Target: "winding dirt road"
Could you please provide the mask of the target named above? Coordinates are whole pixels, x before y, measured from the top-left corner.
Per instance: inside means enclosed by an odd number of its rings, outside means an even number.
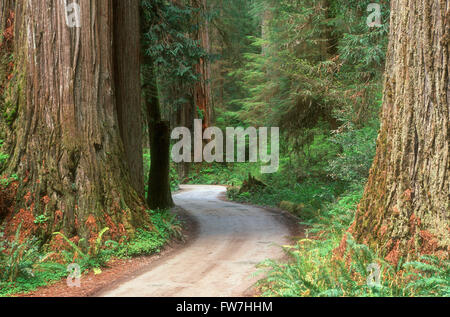
[[[183,186],[181,193],[174,195],[175,203],[187,211],[198,223],[198,233],[194,239],[186,248],[167,257],[162,262],[135,278],[104,292],[99,296],[112,297],[186,297],[212,297],[231,297],[252,295],[254,283],[259,279],[253,274],[258,270],[254,267],[262,261],[268,258],[276,259],[283,257],[283,252],[280,246],[290,242],[289,237],[291,233],[283,215],[260,208],[228,202],[220,199],[227,189],[220,186],[201,186]]]

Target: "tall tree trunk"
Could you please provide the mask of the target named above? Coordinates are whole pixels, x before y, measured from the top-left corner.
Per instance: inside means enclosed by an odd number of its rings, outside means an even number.
[[[150,133],[151,153],[151,164],[149,176],[148,193],[148,204],[150,208],[154,210],[159,209],[166,209],[174,206],[171,193],[170,184],[170,125],[168,121],[158,121],[153,125],[151,135]]]
[[[146,54],[146,48],[141,46],[141,52],[143,61],[142,70],[143,91],[145,98],[145,106],[147,117],[151,159],[151,164],[149,173],[147,203],[151,209],[166,209],[174,206],[170,186],[170,123],[162,120],[161,110],[155,65],[153,58]],[[145,33],[151,26],[143,23],[142,33]]]
[[[110,227],[108,235],[115,239],[133,233],[134,229],[145,222],[145,203],[134,188],[128,169],[127,158],[120,135],[114,83],[119,84],[116,90],[123,92],[119,81],[114,79],[113,36],[113,2],[109,0],[85,0],[79,2],[81,9],[81,28],[71,28],[66,25],[64,1],[36,1],[16,1],[16,33],[15,68],[13,84],[16,88],[17,117],[11,125],[14,132],[14,141],[10,148],[11,155],[7,171],[19,175],[16,205],[16,210],[9,223],[17,226],[17,221],[24,221],[24,227],[49,240],[53,231],[62,231],[70,237],[84,238],[86,242],[93,241],[103,227]],[[49,220],[39,227],[32,222],[37,215],[45,215]],[[119,19],[116,28],[122,27],[123,20]],[[125,120],[123,129],[134,128],[125,126]]]
[[[208,57],[201,57],[196,67],[197,73],[199,74],[200,80],[195,84],[194,91],[194,100],[197,111],[201,112],[203,123],[203,129],[205,129],[211,125],[212,107],[211,77],[211,66]],[[208,55],[210,52],[209,25],[209,21],[203,15],[207,13],[207,0],[193,0],[193,6],[200,9],[197,17],[197,21],[199,28],[196,37],[200,44]]]
[[[191,97],[189,101],[181,107],[176,110],[173,116],[172,122],[175,127],[185,127],[189,129],[192,134],[193,130],[194,121],[195,117],[193,97]],[[179,162],[176,166],[179,179],[183,182],[188,178],[191,170],[191,162]],[[192,147],[193,149],[193,142]]]
[[[140,65],[140,51],[141,47],[140,38],[140,27],[139,23],[140,19],[140,0],[114,0],[114,43],[115,87],[118,116],[120,131],[127,157],[128,167],[132,183],[138,193],[144,196],[143,160],[142,137],[142,128],[143,126],[142,117]]]
[[[351,229],[358,241],[365,243],[378,250],[392,263],[397,263],[400,257],[413,258],[419,254],[427,254],[436,253],[448,258],[450,247],[450,210],[449,175],[450,171],[449,148],[449,116],[450,112],[449,59],[450,2],[446,0],[415,0],[409,1],[391,0],[391,17],[390,40],[387,56],[387,67],[382,115],[382,127],[378,138],[376,156],[364,194]]]
[[[170,186],[170,126],[169,122],[163,121],[161,119],[159,96],[156,77],[154,70],[154,64],[151,58],[145,56],[145,70],[143,74],[146,107],[150,142],[151,164],[149,173],[147,202],[151,209],[167,209],[174,205],[172,198]]]

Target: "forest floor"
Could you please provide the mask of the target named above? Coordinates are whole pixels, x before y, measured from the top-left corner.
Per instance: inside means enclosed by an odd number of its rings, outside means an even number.
[[[94,295],[109,297],[134,296],[142,297],[151,296],[161,297],[168,296],[187,296],[191,297],[206,296],[248,296],[257,295],[254,286],[260,277],[254,274],[258,270],[256,266],[267,258],[280,259],[284,258],[284,253],[281,246],[290,243],[298,232],[297,221],[285,214],[257,207],[229,202],[223,199],[226,188],[221,186],[191,185],[181,186],[185,190],[174,196],[175,203],[187,211],[193,216],[198,224],[197,235],[189,246],[172,253],[147,267],[147,272],[125,282],[116,283]]]
[[[200,185],[184,185],[179,192],[174,194],[174,200],[177,206],[174,210],[184,223],[184,241],[173,241],[159,254],[130,259],[119,259],[108,264],[101,274],[96,275],[92,272],[82,277],[81,288],[68,287],[65,279],[22,296],[27,297],[86,297],[135,296],[140,297],[187,296],[191,297],[202,296],[253,296],[258,294],[255,284],[263,275],[254,275],[258,271],[257,265],[268,258],[279,260],[287,260],[281,246],[291,243],[303,233],[303,228],[298,225],[298,219],[280,210],[270,209],[234,203],[226,199],[226,188],[222,186]]]
[[[102,268],[102,273],[97,275],[92,271],[87,274],[82,276],[81,287],[71,287],[67,286],[66,278],[57,282],[28,293],[17,295],[19,297],[90,297],[106,288],[109,288],[120,283],[134,278],[145,272],[156,263],[162,261],[169,255],[188,246],[197,234],[198,226],[194,218],[189,215],[186,211],[176,206],[172,211],[176,213],[183,224],[183,241],[179,239],[173,239],[167,244],[161,252],[151,255],[127,259],[116,259],[109,262],[106,268]]]

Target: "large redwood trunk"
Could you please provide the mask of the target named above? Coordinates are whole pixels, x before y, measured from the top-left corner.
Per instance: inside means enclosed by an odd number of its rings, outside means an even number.
[[[16,173],[19,177],[16,205],[9,222],[11,226],[18,223],[13,218],[25,221],[24,226],[48,241],[54,231],[62,231],[69,236],[92,240],[103,227],[110,227],[109,235],[116,239],[131,233],[145,222],[145,204],[140,194],[134,188],[119,128],[118,111],[116,100],[116,91],[125,92],[120,86],[121,80],[115,80],[113,50],[113,2],[109,0],[89,0],[79,1],[81,8],[81,28],[70,28],[66,25],[64,1],[37,1],[17,1],[15,7],[16,18],[15,61],[14,77],[9,84],[17,96],[7,95],[6,103],[14,102],[17,107],[17,117],[10,125],[13,136],[9,145],[11,157],[7,169],[8,174]],[[32,223],[37,215],[45,215],[48,219],[46,223],[39,225]],[[133,127],[126,126],[130,119],[122,120],[122,131]],[[124,105],[124,98],[122,94],[120,104]],[[137,62],[130,58],[129,64]],[[132,6],[122,10],[133,10]],[[114,25],[119,28],[123,25]]]
[[[352,229],[358,241],[366,243],[378,250],[392,263],[397,263],[400,257],[413,258],[421,254],[438,254],[447,258],[450,250],[450,200],[449,117],[450,112],[449,59],[450,2],[446,0],[415,0],[409,1],[391,0],[391,14],[390,43],[388,48],[384,100],[382,112],[382,125],[377,144],[377,152],[365,193],[358,210]]]

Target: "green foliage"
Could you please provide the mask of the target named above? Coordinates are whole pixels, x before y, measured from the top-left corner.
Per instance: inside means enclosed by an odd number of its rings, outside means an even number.
[[[11,174],[13,175],[9,176],[10,177],[5,176],[2,178],[0,178],[0,186],[4,187],[4,188],[8,187],[11,183],[18,180],[18,176],[15,174]]]
[[[350,110],[351,119],[356,123],[372,118],[374,113],[373,100],[377,92],[381,90],[381,80],[387,43],[389,9],[383,6],[383,28],[369,29],[366,24],[365,10],[370,1],[364,1],[351,5],[344,1],[337,0],[327,3],[327,8],[322,1],[258,0],[253,3],[252,13],[256,19],[263,17],[266,29],[262,34],[254,33],[250,38],[257,50],[242,54],[242,58],[246,61],[243,66],[230,74],[247,92],[244,97],[233,101],[241,117],[252,124],[263,122],[275,123],[287,130],[291,138],[295,139],[301,129],[313,127],[320,118],[333,123],[332,113],[338,109],[341,111]]]
[[[0,172],[1,172],[5,169],[9,158],[9,154],[3,152],[2,147],[3,149],[4,141],[0,139]],[[11,176],[1,175],[0,173],[0,188],[3,187],[8,187],[10,183],[16,181],[18,178],[16,174],[10,175]]]
[[[241,184],[245,179],[250,171],[254,174],[258,173],[259,165],[248,163],[236,163],[232,164],[216,163],[203,163],[201,164],[194,164],[192,168],[193,170],[186,182],[190,184],[217,185],[232,185],[230,186]]]
[[[40,216],[36,216],[35,219],[34,223],[37,224],[42,224],[46,223],[49,219],[50,218],[45,215],[38,215]]]
[[[444,261],[432,256],[422,256],[419,261],[408,262],[403,265],[404,268],[410,269],[410,273],[408,274],[413,280],[406,285],[406,291],[413,296],[441,296],[450,297],[450,261]]]
[[[72,248],[74,253],[70,252],[66,250],[62,251],[63,254],[66,260],[69,263],[74,259],[75,255],[80,256],[79,263],[78,263],[83,270],[88,270],[92,268],[97,269],[106,265],[113,253],[112,251],[119,245],[113,241],[108,241],[104,243],[104,248],[102,239],[104,234],[110,229],[105,226],[99,233],[94,245],[89,245],[87,252],[83,252],[80,246],[84,241],[82,238],[77,245],[69,239],[63,234],[59,232],[55,232],[54,235],[58,235],[62,237]]]
[[[206,168],[205,163],[198,173],[192,173],[191,179],[191,183],[196,184],[213,184],[232,185],[228,188],[227,195],[229,199],[239,202],[247,202],[259,205],[274,207],[280,206],[281,202],[289,202],[295,205],[303,205],[301,212],[296,211],[296,215],[305,220],[313,218],[319,213],[326,203],[334,201],[338,194],[342,192],[344,187],[342,183],[338,181],[323,180],[311,178],[305,179],[299,182],[293,170],[292,160],[288,157],[280,157],[280,168],[278,172],[271,174],[260,174],[260,165],[248,163],[230,164],[226,166],[222,164],[213,164],[211,168]],[[246,192],[239,194],[239,186],[248,176],[249,172],[267,184],[267,187],[254,191],[250,193]]]
[[[38,247],[40,247],[36,238],[26,239],[22,243],[20,239],[20,235],[22,223],[18,227],[15,236],[13,240],[3,239],[3,233],[0,233],[0,281],[14,282],[19,276],[23,276],[28,277],[33,275],[33,267],[35,263],[39,258]]]
[[[191,97],[189,90],[199,79],[195,67],[200,58],[210,58],[199,43],[191,38],[190,34],[194,34],[200,26],[194,17],[200,17],[201,13],[199,9],[195,8],[184,1],[176,2],[161,0],[142,0],[141,5],[141,15],[143,34],[143,42],[146,56],[150,58],[151,65],[144,65],[144,67],[156,67],[157,80],[160,91],[160,97],[163,113],[167,114],[172,109],[176,109],[183,106]]]
[[[15,235],[15,239],[11,241],[2,238],[4,233],[0,233],[0,297],[36,290],[39,287],[45,286],[68,276],[67,265],[75,261],[81,268],[82,272],[92,269],[96,274],[101,273],[100,268],[107,266],[109,261],[114,258],[131,257],[158,253],[170,238],[182,238],[181,229],[181,223],[176,216],[167,211],[149,211],[148,215],[153,225],[152,229],[146,228],[138,229],[133,239],[120,244],[115,241],[107,241],[103,243],[103,236],[109,229],[105,228],[100,231],[94,245],[89,246],[87,252],[83,251],[81,246],[83,240],[78,241],[78,245],[74,243],[63,234],[58,232],[53,234],[59,236],[70,245],[71,249],[59,251],[64,261],[60,263],[56,263],[49,260],[54,253],[44,253],[36,239],[27,239],[20,242],[20,225]]]
[[[76,253],[82,257],[82,258],[87,259],[88,257],[88,255],[83,252],[80,247],[73,242],[69,239],[63,234],[59,232],[55,232],[54,235],[58,235],[60,236],[72,247],[73,251],[78,252]],[[84,240],[80,240],[81,243]]]
[[[337,143],[333,141],[328,124],[319,121],[318,125],[313,128],[303,130],[296,142],[302,142],[303,146],[298,147],[302,150],[293,150],[294,155],[291,155],[292,168],[300,181],[305,179],[314,178],[325,180],[328,178],[327,168],[332,160],[339,156],[341,149]],[[294,144],[293,149],[297,146]]]
[[[350,129],[342,133],[337,133],[331,140],[341,147],[342,152],[336,157],[329,161],[329,167],[326,169],[333,178],[339,180],[355,184],[359,184],[365,181],[368,177],[370,168],[375,155],[376,145],[376,140],[378,132],[378,124],[373,124],[356,130]]]
[[[280,206],[281,208],[285,209],[282,202],[288,202],[294,205],[302,205],[301,211],[297,210],[293,211],[300,219],[305,220],[315,219],[318,215],[325,204],[333,200],[339,188],[339,184],[333,184],[309,182],[305,182],[300,184],[296,184],[292,187],[285,187],[272,183],[265,189],[251,193],[245,192],[239,195],[235,188],[228,192],[228,198],[240,202],[248,202],[259,205],[274,207]]]
[[[320,296],[324,297],[349,296],[371,297],[380,296],[449,296],[450,286],[449,272],[450,262],[427,256],[416,262],[401,264],[397,267],[392,267],[365,245],[355,243],[351,235],[347,234],[347,246],[342,257],[336,256],[335,251],[340,244],[341,239],[354,217],[354,210],[362,195],[362,190],[347,193],[338,201],[329,205],[327,209],[317,218],[306,223],[312,226],[307,234],[314,238],[299,240],[295,246],[285,246],[285,250],[291,259],[289,263],[280,263],[270,260],[264,261],[260,266],[261,270],[267,273],[267,277],[261,280],[259,284],[264,296]],[[380,285],[368,285],[369,273],[368,266],[375,263],[380,267]],[[345,259],[351,258],[350,262]]]
[[[2,170],[6,163],[9,158],[9,155],[5,153],[1,150],[3,146],[4,141],[0,139],[0,171]]]
[[[118,257],[132,257],[152,254],[160,252],[162,248],[171,237],[182,238],[181,229],[181,224],[176,216],[167,211],[149,211],[149,215],[153,226],[152,228],[142,228],[137,230],[135,237],[131,240],[120,246],[116,254]]]
[[[100,248],[102,244],[102,236],[108,229],[107,227],[100,232],[95,244],[86,253],[82,252],[81,248],[71,241],[64,235],[60,233],[53,233],[62,237],[72,248],[72,250],[62,250],[61,254],[66,263],[56,263],[47,260],[55,253],[45,254],[36,238],[30,238],[20,242],[20,235],[21,225],[19,225],[14,240],[3,239],[3,233],[0,233],[0,296],[5,296],[23,292],[32,291],[67,276],[67,263],[72,263],[76,255],[81,257],[77,261],[83,271],[91,269],[98,272],[100,267],[105,266],[113,255],[117,242],[110,241],[105,243],[106,247]],[[113,243],[113,248],[107,247]]]
[[[4,166],[4,165],[7,161],[9,159],[9,155],[2,152],[0,152],[0,166]]]
[[[128,242],[126,246],[123,251],[118,253],[120,257],[130,257],[143,255],[147,255],[160,252],[161,248],[164,244],[163,238],[159,236],[155,233],[149,230],[142,229],[138,229],[136,233],[136,237],[132,241]]]
[[[282,132],[281,149],[283,157],[291,161],[290,169],[300,183],[307,179],[316,178],[326,182],[330,177],[334,181],[351,185],[359,183],[366,178],[373,158],[377,126],[376,120],[381,103],[382,77],[388,37],[389,15],[389,3],[382,3],[382,28],[369,28],[366,23],[369,0],[359,1],[334,0],[327,2],[311,0],[300,1],[282,0],[256,0],[240,5],[238,11],[233,0],[226,9],[221,8],[217,24],[224,27],[219,32],[223,38],[220,64],[221,70],[227,69],[226,76],[215,79],[221,83],[216,86],[220,94],[217,110],[217,123],[220,127],[242,125],[260,126],[264,125],[279,126]],[[227,41],[229,34],[238,25],[241,29],[233,40]],[[248,17],[246,24],[236,20],[243,15]],[[227,90],[237,84],[239,89]],[[235,26],[229,25],[232,20]]]
[[[62,265],[58,263],[44,263],[46,262],[37,264],[33,271],[33,276],[28,277],[20,276],[13,282],[0,281],[0,297],[12,296],[12,295],[34,291],[40,287],[44,287],[49,285],[63,278],[67,277],[66,266]]]
[[[245,62],[243,55],[251,53],[257,53],[260,49],[252,45],[252,41],[250,37],[258,33],[260,29],[260,20],[252,13],[253,1],[229,0],[225,3],[221,0],[209,0],[213,18],[210,28],[214,30],[217,36],[211,37],[212,43],[211,48],[217,59],[214,63],[212,74],[213,92],[216,116],[217,120],[216,125],[222,128],[233,126],[243,126],[237,111],[240,109],[240,104],[235,102],[235,100],[240,100],[247,97],[247,88],[237,81],[234,72],[244,66]]]

